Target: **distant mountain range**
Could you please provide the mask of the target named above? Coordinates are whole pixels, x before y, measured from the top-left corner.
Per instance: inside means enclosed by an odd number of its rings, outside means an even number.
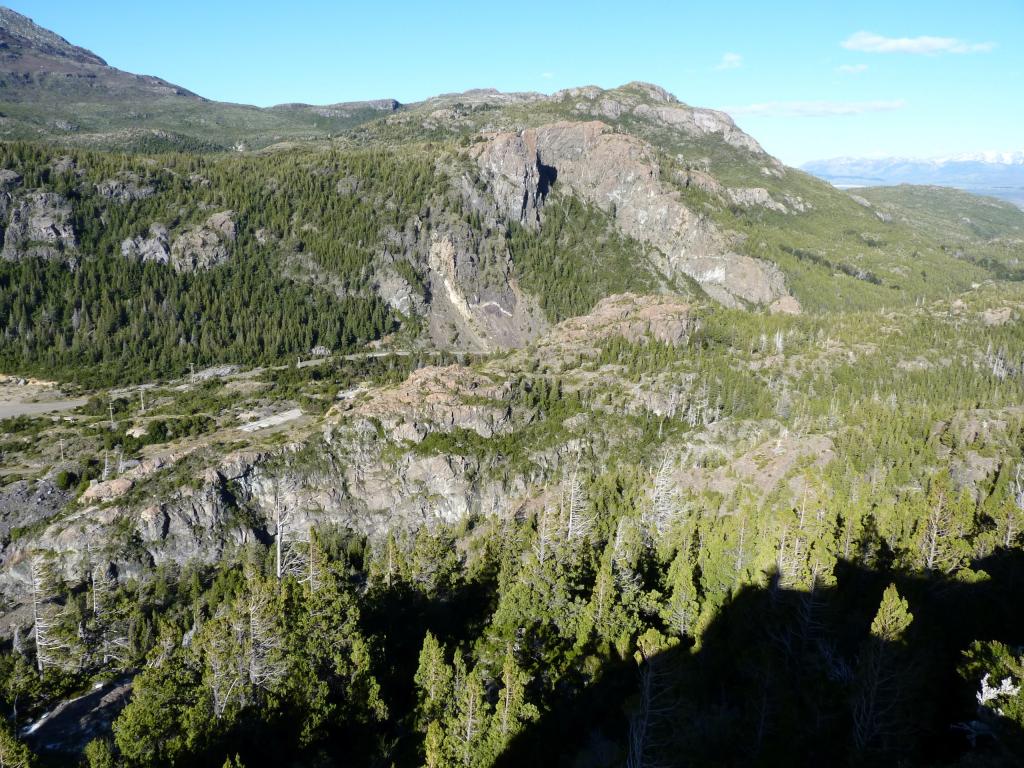
[[[814,161],[803,164],[803,169],[839,187],[880,186],[904,184],[948,186],[1001,198],[1024,206],[1024,151],[1011,152],[986,152],[925,159],[892,157],[884,158],[856,158],[846,157]]]

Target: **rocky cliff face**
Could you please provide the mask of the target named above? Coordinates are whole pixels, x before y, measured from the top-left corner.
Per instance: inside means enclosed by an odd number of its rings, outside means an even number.
[[[444,344],[446,334],[455,329],[459,337],[473,349],[483,352],[520,346],[536,336],[546,326],[533,301],[521,291],[513,274],[511,260],[506,247],[501,240],[478,241],[467,228],[458,225],[437,230],[431,235],[427,258],[431,288],[430,324],[432,336]]]
[[[478,191],[464,178],[455,174],[450,181],[455,191],[464,198],[465,209],[481,215],[484,232],[473,229],[464,220],[439,206],[428,222],[415,217],[400,231],[392,231],[387,235],[376,273],[375,289],[379,296],[400,313],[423,317],[432,342],[441,347],[485,352],[522,346],[547,328],[547,324],[534,299],[522,291],[515,276],[507,243],[495,219],[495,202]],[[415,265],[423,273],[424,291],[416,291],[396,270],[398,262]]]
[[[94,484],[77,498],[56,489],[50,480],[11,485],[0,496],[0,532],[29,525],[35,530],[0,547],[0,593],[19,603],[24,594],[24,561],[34,549],[51,551],[69,578],[80,572],[88,551],[107,553],[115,570],[124,577],[140,574],[155,563],[214,562],[250,541],[270,539],[277,507],[287,510],[293,530],[307,530],[310,524],[336,523],[372,536],[388,530],[414,528],[435,520],[456,521],[471,513],[490,514],[513,512],[537,491],[528,477],[513,471],[484,473],[478,456],[423,444],[429,438],[474,434],[483,440],[513,433],[541,416],[515,399],[514,376],[528,366],[525,358],[539,353],[547,362],[567,358],[616,336],[643,343],[648,340],[680,345],[700,326],[689,305],[674,297],[623,295],[604,300],[590,315],[564,322],[543,337],[534,352],[523,350],[482,370],[458,365],[423,367],[395,386],[364,387],[336,405],[301,439],[273,448],[248,447],[223,455],[206,454],[196,445],[168,448],[115,477]],[[557,443],[531,455],[532,462],[555,467],[574,446]]]
[[[705,217],[689,209],[670,185],[663,183],[655,152],[647,143],[631,135],[618,133],[602,121],[560,122],[515,133],[493,133],[471,150],[506,217],[531,226],[539,226],[543,201],[552,186],[570,191],[612,215],[620,231],[657,249],[657,266],[663,273],[692,276],[714,298],[733,306],[740,300],[754,304],[769,304],[787,293],[782,273],[772,264],[731,252],[728,239]]]

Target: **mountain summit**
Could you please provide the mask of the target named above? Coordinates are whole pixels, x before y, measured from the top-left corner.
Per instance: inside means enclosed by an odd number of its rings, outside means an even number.
[[[141,100],[174,96],[198,99],[191,92],[155,77],[130,74],[109,66],[104,59],[90,51],[72,44],[62,37],[37,25],[30,19],[6,7],[0,7],[0,76],[2,80],[2,100],[36,103],[49,100],[96,101]]]
[[[90,51],[73,45],[63,38],[51,31],[37,25],[30,19],[6,7],[0,6],[0,48],[3,52],[5,67],[9,71],[21,71],[26,73],[39,70],[50,71],[56,62],[63,60],[70,64],[88,64],[106,66],[106,61]],[[45,67],[40,66],[44,57],[48,60]]]

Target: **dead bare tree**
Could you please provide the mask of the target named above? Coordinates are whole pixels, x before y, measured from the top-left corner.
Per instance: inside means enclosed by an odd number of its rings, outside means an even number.
[[[281,632],[278,630],[272,595],[260,585],[251,585],[245,604],[245,610],[248,623],[248,650],[247,667],[249,683],[256,689],[266,689],[271,687],[282,679],[286,671],[286,663],[281,653],[282,647]]]
[[[920,546],[921,562],[926,570],[948,572],[954,570],[959,563],[958,553],[952,543],[961,533],[956,524],[948,500],[943,493],[936,503],[932,504],[924,521]]]
[[[665,456],[655,476],[652,491],[652,508],[649,519],[644,521],[651,524],[659,534],[664,533],[678,514],[679,510],[679,502],[673,477],[676,462]]]
[[[1005,518],[1003,522],[1002,541],[1004,547],[1011,547],[1019,536],[1021,528],[1021,519],[1024,514],[1024,463],[1017,465],[1014,479],[1011,483],[1012,502],[1008,507]]]
[[[746,564],[746,536],[747,516],[741,510],[740,514],[741,518],[739,535],[737,545],[734,551],[734,568],[737,582],[741,580],[743,571]]]
[[[566,537],[569,542],[573,542],[584,539],[589,535],[592,528],[593,522],[586,513],[587,502],[580,475],[579,461],[578,457],[575,465],[567,480],[564,490],[564,505],[566,521]]]
[[[307,584],[311,592],[316,592],[320,587],[320,570],[322,559],[322,554],[320,550],[313,526],[309,526],[308,531],[308,542],[307,546],[305,575],[299,582]]]
[[[534,546],[534,551],[540,564],[544,565],[552,551],[557,534],[558,525],[554,511],[546,504],[538,513],[537,520],[537,540]]]
[[[674,712],[671,681],[665,660],[656,656],[648,658],[645,653],[640,666],[640,704],[630,717],[627,768],[660,768],[669,764],[661,759],[666,744],[663,732],[665,726],[672,723]]]
[[[206,625],[207,633],[204,651],[206,670],[206,682],[212,697],[214,718],[221,719],[232,704],[237,702],[242,707],[245,703],[246,670],[243,665],[244,656],[240,651],[246,641],[244,623],[236,616],[229,616],[227,608],[222,606],[215,617]]]
[[[33,620],[33,633],[35,644],[37,669],[40,673],[57,662],[56,655],[61,646],[54,634],[56,626],[51,599],[52,578],[51,567],[47,553],[37,552],[30,557],[30,578],[31,604]]]
[[[303,576],[308,566],[305,554],[299,545],[307,544],[294,520],[295,514],[294,508],[284,503],[281,498],[279,489],[275,489],[274,523],[275,527],[275,575],[279,583],[285,575]]]

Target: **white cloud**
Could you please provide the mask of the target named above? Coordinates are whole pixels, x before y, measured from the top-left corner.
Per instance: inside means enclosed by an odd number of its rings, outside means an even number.
[[[551,72],[544,72],[542,73],[541,74],[541,78],[546,79],[552,79],[555,75]]]
[[[872,53],[906,53],[931,55],[945,53],[963,54],[990,52],[997,44],[990,42],[972,43],[955,38],[930,36],[893,38],[864,31],[859,31],[842,42],[842,47],[848,50]]]
[[[726,52],[722,57],[720,61],[715,68],[717,70],[728,70],[740,68],[743,62],[743,58],[742,55],[732,52]]]
[[[859,64],[851,65],[847,64],[845,65],[840,65],[837,69],[840,73],[849,74],[858,74],[868,70],[868,65],[864,64]]]
[[[844,102],[836,101],[780,101],[759,103],[724,109],[730,115],[749,115],[767,117],[817,117],[858,115],[866,113],[898,110],[906,106],[905,100],[893,100],[887,101],[872,101]]]

